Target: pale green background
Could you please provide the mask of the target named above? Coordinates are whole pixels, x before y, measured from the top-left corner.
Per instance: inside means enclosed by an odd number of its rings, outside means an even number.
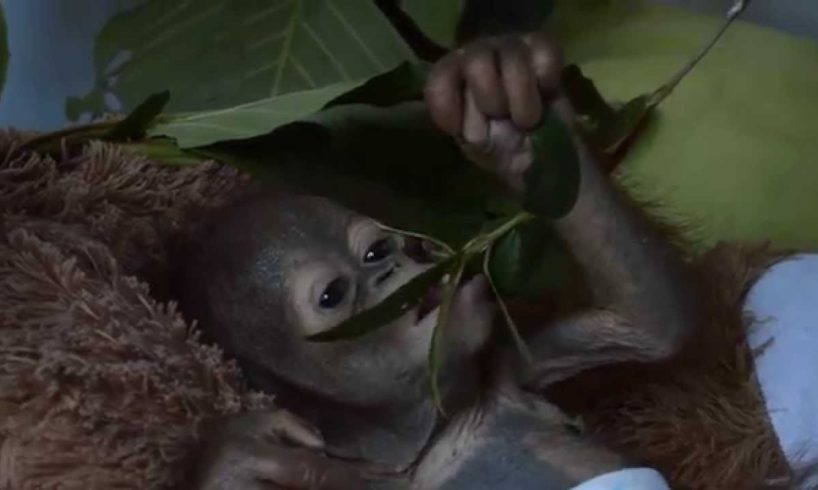
[[[779,246],[802,248],[818,247],[818,44],[805,37],[793,37],[751,23],[736,24],[704,60],[660,107],[656,122],[650,126],[623,166],[627,182],[641,197],[664,204],[671,214],[690,224],[690,235],[700,244],[709,245],[718,239],[752,241],[770,238]],[[577,26],[556,17],[555,24],[567,27],[563,37],[570,60],[580,63],[606,96],[625,100],[657,87],[688,60],[715,31],[721,21],[692,14],[667,14],[667,8],[655,8],[617,16],[615,10],[604,13],[597,23],[583,15]],[[624,0],[609,2],[620,7],[629,3]]]

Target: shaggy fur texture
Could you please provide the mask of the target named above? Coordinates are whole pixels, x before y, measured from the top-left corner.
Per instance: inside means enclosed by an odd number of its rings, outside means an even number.
[[[186,460],[201,434],[202,421],[210,417],[273,406],[271,397],[247,392],[236,367],[223,359],[219,350],[201,345],[192,330],[169,305],[160,304],[162,277],[168,273],[169,242],[196,230],[194,217],[242,190],[247,182],[235,172],[212,164],[185,169],[160,167],[108,145],[93,144],[76,155],[65,155],[58,161],[17,151],[21,137],[2,133],[0,145],[0,489],[128,489],[184,487]],[[762,249],[724,247],[712,251],[696,263],[710,316],[697,340],[679,360],[665,366],[609,368],[554,387],[553,394],[582,416],[589,430],[638,460],[659,466],[670,477],[675,488],[708,489],[755,489],[774,478],[788,478],[786,465],[766,416],[753,376],[752,361],[743,339],[744,325],[741,308],[746,290],[775,256]],[[135,276],[154,285],[152,292]]]
[[[195,169],[164,169],[99,143],[61,161],[15,152],[18,139],[8,134],[0,136],[0,353],[0,489],[120,489],[168,488],[184,481],[185,459],[195,445],[203,419],[250,409],[272,408],[271,398],[246,392],[235,365],[224,361],[217,349],[203,346],[173,307],[153,301],[146,285],[129,274],[165,266],[165,239],[179,229],[188,211],[220,203],[241,181],[235,173],[209,164]]]

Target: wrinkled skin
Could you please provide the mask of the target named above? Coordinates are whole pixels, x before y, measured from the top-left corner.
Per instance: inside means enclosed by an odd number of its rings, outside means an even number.
[[[432,406],[426,378],[427,354],[437,312],[428,302],[375,332],[358,339],[325,344],[309,342],[304,337],[327,329],[382,299],[431,265],[406,253],[403,239],[385,233],[372,221],[319,198],[267,192],[251,196],[216,215],[207,238],[189,252],[180,297],[185,313],[201,321],[209,335],[238,360],[256,387],[277,393],[316,427],[285,412],[240,417],[217,422],[198,461],[197,488],[478,488],[455,472],[491,470],[492,455],[475,453],[483,441],[514,425],[517,431],[501,440],[519,440],[533,474],[563,487],[624,466],[623,460],[566,430],[559,411],[526,394],[591,367],[619,361],[663,360],[677,352],[696,316],[684,270],[673,249],[656,237],[599,172],[592,157],[577,138],[582,165],[581,193],[572,211],[552,224],[584,269],[598,306],[539,328],[526,339],[535,358],[532,365],[519,365],[517,358],[490,342],[495,310],[489,299],[485,279],[479,276],[459,287],[443,343],[447,361],[439,378],[450,420],[445,422]],[[573,112],[559,92],[561,56],[554,44],[540,34],[482,39],[444,57],[432,70],[424,93],[430,116],[441,129],[455,137],[475,163],[498,174],[516,194],[524,191],[523,176],[532,162],[527,132],[536,127],[549,106],[570,125]],[[533,427],[519,434],[520,420]]]
[[[268,488],[272,485],[288,488],[323,488],[340,490],[359,487],[364,468],[357,468],[322,457],[317,451],[323,447],[323,442],[318,434],[303,421],[286,411],[281,410],[274,413],[255,413],[234,417],[216,425],[210,433],[209,441],[202,452],[196,470],[195,488],[208,489],[219,489]]]

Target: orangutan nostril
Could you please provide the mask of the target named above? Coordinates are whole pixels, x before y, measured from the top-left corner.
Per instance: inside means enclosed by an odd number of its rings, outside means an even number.
[[[378,286],[382,285],[386,280],[394,274],[396,267],[397,266],[392,266],[386,271],[377,276],[375,281],[375,285]]]

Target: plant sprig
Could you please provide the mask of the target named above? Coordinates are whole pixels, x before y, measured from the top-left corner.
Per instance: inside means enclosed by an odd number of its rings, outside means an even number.
[[[479,259],[514,342],[523,358],[529,363],[531,356],[491,276],[489,265],[494,244],[515,228],[534,219],[535,215],[528,212],[520,212],[501,222],[498,226],[471,239],[457,251],[435,238],[413,232],[381,225],[384,229],[396,234],[429,241],[442,248],[446,255],[434,266],[408,282],[377,305],[357,315],[326,331],[310,336],[309,340],[322,342],[356,338],[387,326],[393,320],[418,305],[423,295],[434,285],[442,286],[442,294],[428,355],[430,388],[435,405],[445,415],[445,410],[438,382],[438,375],[445,356],[441,343],[453,303],[468,263]]]

